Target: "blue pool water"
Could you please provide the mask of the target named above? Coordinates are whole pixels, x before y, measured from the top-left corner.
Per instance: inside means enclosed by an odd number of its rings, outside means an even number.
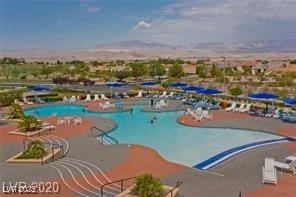
[[[175,112],[154,113],[140,112],[140,106],[136,106],[135,105],[133,115],[128,112],[112,113],[95,113],[82,110],[83,106],[65,105],[54,105],[50,106],[45,106],[33,109],[27,109],[24,113],[42,117],[49,116],[55,114],[58,116],[65,116],[72,115],[82,116],[105,117],[114,120],[119,126],[113,131],[109,133],[109,135],[119,140],[119,143],[126,144],[138,144],[147,146],[156,150],[167,160],[189,166],[191,167],[215,155],[232,148],[251,143],[268,140],[279,139],[282,137],[265,133],[238,129],[216,128],[196,128],[183,126],[176,122],[176,118],[181,115]],[[150,121],[155,115],[157,119],[154,123],[150,123]]]

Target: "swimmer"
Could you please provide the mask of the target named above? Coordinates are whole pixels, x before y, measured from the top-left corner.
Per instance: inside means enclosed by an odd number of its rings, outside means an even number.
[[[150,123],[154,123],[154,120],[152,119],[151,118]]]

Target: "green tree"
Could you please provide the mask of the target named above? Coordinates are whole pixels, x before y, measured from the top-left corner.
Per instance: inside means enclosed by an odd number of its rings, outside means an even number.
[[[212,64],[212,67],[210,71],[212,77],[221,77],[223,74],[221,70],[217,68],[218,67],[214,64]]]
[[[34,131],[40,129],[42,126],[42,122],[37,120],[34,116],[30,115],[26,116],[25,114],[21,119],[21,120],[18,124],[18,128],[23,132],[25,133]]]
[[[20,159],[38,159],[42,158],[45,154],[46,153],[45,148],[42,142],[38,140],[36,140],[29,143],[26,149],[22,154],[22,155],[17,158]]]
[[[149,67],[149,75],[151,76],[155,76],[155,72],[156,72],[156,76],[161,76],[165,74],[166,72],[165,68],[162,64],[158,63],[154,62],[156,63],[151,63]]]
[[[178,64],[176,64],[172,65],[169,69],[169,76],[175,78],[179,78],[183,76],[184,75],[184,71],[182,66]]]
[[[150,174],[144,174],[144,175],[137,177],[135,185],[133,189],[132,188],[132,193],[138,196],[143,197],[161,197],[162,195],[163,189],[163,185],[160,180],[155,178]]]
[[[135,63],[131,65],[132,70],[131,73],[132,71],[132,76],[136,78],[137,79],[142,76],[144,76],[147,72],[147,66],[145,64],[141,63]]]
[[[23,111],[20,105],[14,103],[10,106],[9,117],[9,118],[14,119],[19,119],[23,117],[24,115]]]
[[[43,66],[43,68],[41,70],[41,75],[43,75],[47,78],[50,77],[48,76],[54,72],[54,69],[51,68],[53,67],[47,66]]]
[[[120,81],[126,78],[131,76],[131,71],[127,70],[120,70],[122,71],[118,71],[115,73],[116,79],[117,77]]]
[[[238,86],[234,87],[229,89],[231,90],[229,90],[230,94],[237,97],[238,96],[242,94],[243,93],[242,89]]]
[[[199,65],[197,65],[196,68],[196,75],[197,75],[202,78],[205,78],[206,76],[206,66],[203,64]]]

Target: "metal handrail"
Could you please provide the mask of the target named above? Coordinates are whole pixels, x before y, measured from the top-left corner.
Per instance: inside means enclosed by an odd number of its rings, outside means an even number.
[[[125,181],[137,178],[137,176],[134,177],[131,177],[123,179],[110,182],[103,184],[100,189],[101,193],[101,197],[105,196],[104,195],[104,187],[106,187],[108,185],[120,182],[120,188],[122,193],[124,189],[123,186],[124,181]]]
[[[173,197],[173,191],[178,188],[182,185],[182,182],[181,181],[177,181],[176,184],[176,186],[166,193],[165,196],[169,195],[169,193],[171,197]]]
[[[182,103],[175,108],[175,112],[177,112],[177,110],[184,104]]]
[[[106,132],[99,128],[93,126],[92,128],[91,126],[91,135],[95,137],[104,137],[105,136],[112,140],[115,144],[118,144],[119,142],[116,138],[112,137],[106,133]],[[94,129],[98,130],[102,133],[101,134],[95,135],[93,135],[93,131]]]
[[[53,145],[51,146],[51,150],[53,154],[53,160],[51,161],[54,161],[54,146],[58,148],[61,148],[62,154],[64,157],[64,147],[61,145],[53,143],[50,143],[42,141],[42,143],[49,145]],[[26,147],[26,141],[28,141],[33,142],[34,140],[26,138],[24,139],[23,140],[23,151],[25,151]],[[41,164],[44,165],[44,154],[41,159]],[[49,150],[48,148],[47,150]]]

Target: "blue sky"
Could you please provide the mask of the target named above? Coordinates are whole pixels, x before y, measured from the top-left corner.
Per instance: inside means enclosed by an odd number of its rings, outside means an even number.
[[[170,0],[52,0],[0,0],[1,10],[1,48],[13,49],[22,48],[66,48],[93,48],[97,45],[125,40],[144,40],[176,45],[181,44],[192,44],[200,42],[230,42],[252,40],[278,40],[294,38],[296,33],[296,0],[185,0],[176,1]]]

